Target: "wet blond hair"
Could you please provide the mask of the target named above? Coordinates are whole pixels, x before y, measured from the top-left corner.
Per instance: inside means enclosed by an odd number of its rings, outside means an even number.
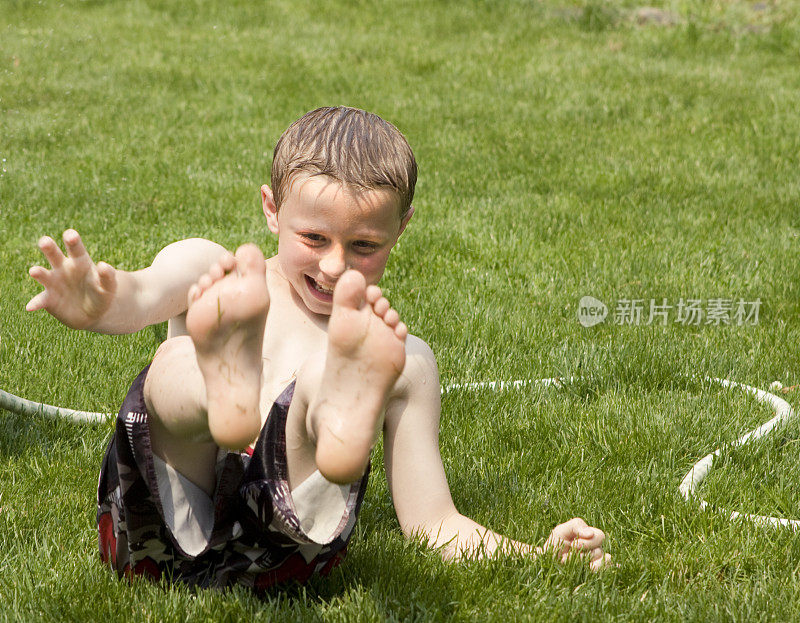
[[[324,107],[308,112],[290,126],[279,139],[274,151],[271,173],[271,185],[278,210],[286,196],[293,177],[302,171],[311,175],[325,175],[356,188],[369,189],[389,188],[397,192],[400,202],[400,216],[405,215],[411,206],[417,177],[417,165],[410,146],[400,131],[377,115],[352,107]]]

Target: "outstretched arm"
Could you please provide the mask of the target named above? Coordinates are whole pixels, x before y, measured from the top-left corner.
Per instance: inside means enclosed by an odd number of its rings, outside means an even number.
[[[453,502],[440,456],[438,438],[441,401],[437,365],[427,344],[409,335],[406,367],[398,385],[398,397],[390,402],[386,412],[384,445],[387,476],[393,501],[402,530],[407,537],[421,537],[431,547],[439,549],[445,559],[475,558],[503,553],[518,553],[534,555],[549,552],[563,560],[575,553],[585,556],[593,569],[599,569],[609,562],[610,556],[602,551],[603,533],[577,517],[555,527],[543,547],[537,548],[505,537],[481,525],[458,512]]]
[[[88,253],[77,231],[71,229],[64,231],[63,238],[67,253],[63,253],[53,239],[46,236],[40,239],[38,245],[50,265],[50,269],[34,265],[28,273],[43,286],[44,290],[33,297],[26,306],[27,311],[45,310],[69,327],[109,334],[131,333],[150,325],[165,321],[186,311],[188,288],[214,264],[230,254],[218,244],[202,239],[190,239],[168,245],[156,257],[150,267],[134,272],[119,270],[104,262],[95,263]]]

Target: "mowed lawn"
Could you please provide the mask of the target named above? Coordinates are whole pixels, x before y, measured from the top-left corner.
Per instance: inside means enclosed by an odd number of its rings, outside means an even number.
[[[130,383],[164,337],[163,325],[126,337],[71,332],[43,313],[27,314],[23,305],[39,290],[26,271],[40,260],[36,239],[75,227],[95,257],[127,270],[146,266],[165,244],[200,235],[233,248],[250,240],[275,253],[257,191],[268,179],[273,146],[284,128],[306,111],[322,105],[352,104],[381,114],[405,132],[420,164],[415,215],[390,260],[382,285],[410,327],[437,355],[443,384],[548,377],[574,378],[561,390],[534,386],[516,391],[454,390],[443,397],[440,447],[459,511],[509,536],[540,545],[555,524],[578,514],[604,530],[617,567],[592,575],[583,564],[514,558],[451,565],[403,538],[389,499],[380,451],[347,562],[329,578],[257,598],[242,589],[225,593],[120,582],[98,562],[94,521],[97,471],[112,425],[80,426],[0,412],[0,621],[457,620],[792,620],[800,609],[800,535],[729,521],[679,498],[677,484],[697,459],[772,417],[769,409],[740,392],[723,389],[703,377],[724,377],[766,389],[776,379],[788,387],[800,383],[800,10],[792,3],[679,0],[644,6],[629,1],[333,2],[0,0],[0,388],[40,402],[115,412]],[[783,517],[800,518],[800,427],[792,423],[762,444],[728,453],[701,489],[714,505]],[[578,320],[579,300],[592,295],[609,309],[605,322],[586,328]],[[781,395],[798,409],[800,389]]]

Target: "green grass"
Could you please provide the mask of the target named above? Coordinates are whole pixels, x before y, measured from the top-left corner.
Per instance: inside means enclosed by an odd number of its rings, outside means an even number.
[[[281,131],[304,112],[320,105],[349,104],[377,112],[404,130],[421,164],[415,216],[390,260],[383,285],[413,331],[432,344],[444,382],[561,376],[582,377],[562,391],[531,388],[512,393],[456,392],[445,397],[440,446],[459,510],[515,538],[540,544],[554,524],[577,514],[605,530],[618,567],[594,576],[582,565],[513,559],[451,565],[403,538],[394,516],[379,455],[348,560],[332,577],[259,600],[242,590],[224,594],[117,582],[95,553],[94,486],[109,426],[81,427],[0,413],[0,620],[444,620],[791,620],[800,606],[800,536],[731,522],[681,501],[676,487],[695,460],[771,417],[768,410],[742,394],[692,379],[693,375],[720,376],[762,387],[800,383],[800,211],[800,116],[800,14],[793,3],[657,1],[672,25],[638,21],[635,1],[446,2],[229,2],[0,0],[0,388],[41,402],[114,412],[134,375],[149,361],[164,330],[112,337],[72,332],[45,315],[24,313],[24,304],[37,290],[26,269],[39,260],[36,239],[75,226],[95,256],[127,270],[146,265],[165,244],[189,236],[205,236],[229,247],[255,240],[269,254],[276,249],[260,210],[257,187],[267,181],[272,149]],[[760,445],[729,452],[702,488],[708,501],[729,508],[799,518],[797,425]],[[762,299],[758,326],[579,326],[576,305],[588,293],[613,306],[618,299]]]

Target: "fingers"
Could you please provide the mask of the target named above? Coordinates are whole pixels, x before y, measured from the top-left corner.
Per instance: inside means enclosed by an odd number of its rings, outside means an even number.
[[[605,539],[605,535],[602,530],[589,526],[582,518],[573,518],[572,520],[556,526],[553,530],[542,548],[536,548],[536,554],[549,553],[565,564],[571,556],[578,556],[588,561],[592,571],[598,571],[611,565],[611,555],[604,552],[601,546]]]
[[[583,519],[579,518],[575,518],[558,525],[554,528],[545,544],[545,549],[555,549],[560,555],[564,555],[569,552],[573,542],[584,531],[589,527]]]
[[[57,269],[61,267],[64,261],[65,257],[56,243],[50,236],[44,236],[38,240],[38,246],[41,251],[53,269]]]
[[[115,269],[105,262],[100,261],[97,265],[97,272],[101,288],[106,291],[113,291],[116,286],[116,273]]]
[[[561,525],[567,526],[571,531],[577,535],[579,532],[588,528],[592,528],[580,517],[576,517]]]
[[[46,308],[47,300],[47,288],[50,283],[51,272],[40,266],[34,266],[29,269],[29,275],[40,284],[46,288],[45,291],[39,293],[32,298],[26,305],[25,309],[28,311],[34,311]]]
[[[557,526],[553,531],[551,536],[555,536],[569,543],[571,547],[584,550],[593,549],[600,546],[605,539],[605,535],[602,530],[590,526],[581,518],[577,517]]]
[[[117,286],[115,268],[104,262],[94,263],[88,254],[78,232],[73,229],[66,229],[62,236],[66,251],[64,255],[55,240],[45,235],[38,242],[38,247],[51,265],[50,271],[38,265],[29,269],[30,276],[44,287],[44,291],[31,298],[26,305],[26,309],[30,311],[45,309],[66,325],[75,328],[89,328],[107,311],[113,299]]]
[[[63,281],[63,275],[72,275],[66,279],[82,278],[90,272],[92,265],[92,261],[85,248],[78,232],[73,229],[67,229],[63,234],[63,238],[67,251],[67,255],[63,254],[57,243],[50,236],[44,236],[38,240],[38,246],[53,270],[49,271],[40,266],[34,266],[29,269],[30,276],[46,288],[53,287],[56,281]],[[101,288],[107,291],[113,291],[116,284],[116,270],[105,262],[99,262],[96,266],[98,280]],[[78,267],[77,273],[72,271],[72,267]],[[62,273],[62,268],[67,271]],[[71,266],[68,260],[72,260]]]
[[[26,311],[35,311],[46,308],[47,299],[47,295],[46,290],[45,292],[41,292],[35,296],[27,303],[25,307]]]
[[[77,261],[83,261],[89,259],[88,253],[77,231],[73,229],[67,229],[62,236],[69,257]]]
[[[62,236],[68,255],[64,255],[56,242],[50,236],[44,236],[38,240],[38,246],[54,271],[61,268],[68,257],[80,263],[85,263],[92,262],[77,231],[73,229],[66,229]]]
[[[590,565],[591,570],[596,572],[609,567],[612,566],[611,560],[612,560],[611,555],[606,553],[591,562]]]
[[[572,548],[584,551],[592,550],[601,546],[605,538],[604,532],[599,529],[590,527],[580,531],[577,538],[572,541]]]
[[[609,561],[611,557],[604,553],[601,547],[605,539],[605,535],[602,530],[589,526],[582,518],[574,518],[569,521],[559,525],[554,528],[544,546],[545,551],[549,550],[563,563],[567,561],[571,555],[581,555],[588,559],[593,569],[602,567],[607,556]]]
[[[611,555],[604,552],[601,547],[597,547],[590,550],[583,550],[566,548],[561,550],[556,549],[547,545],[543,548],[537,548],[537,554],[548,554],[556,558],[560,563],[565,564],[572,558],[576,557],[589,563],[591,569],[595,571],[610,565]]]
[[[606,555],[602,549],[602,548],[598,547],[593,549],[586,554],[584,554],[585,559],[586,559],[591,563],[593,563],[600,559],[604,558]]]
[[[597,548],[588,553],[579,554],[576,552],[568,552],[560,557],[560,562],[565,565],[572,556],[580,556],[580,558],[589,562],[589,566],[592,571],[598,571],[611,566],[612,556],[601,549],[603,548]]]
[[[29,269],[29,275],[43,286],[47,287],[50,280],[51,272],[44,268],[38,265],[34,266]]]

